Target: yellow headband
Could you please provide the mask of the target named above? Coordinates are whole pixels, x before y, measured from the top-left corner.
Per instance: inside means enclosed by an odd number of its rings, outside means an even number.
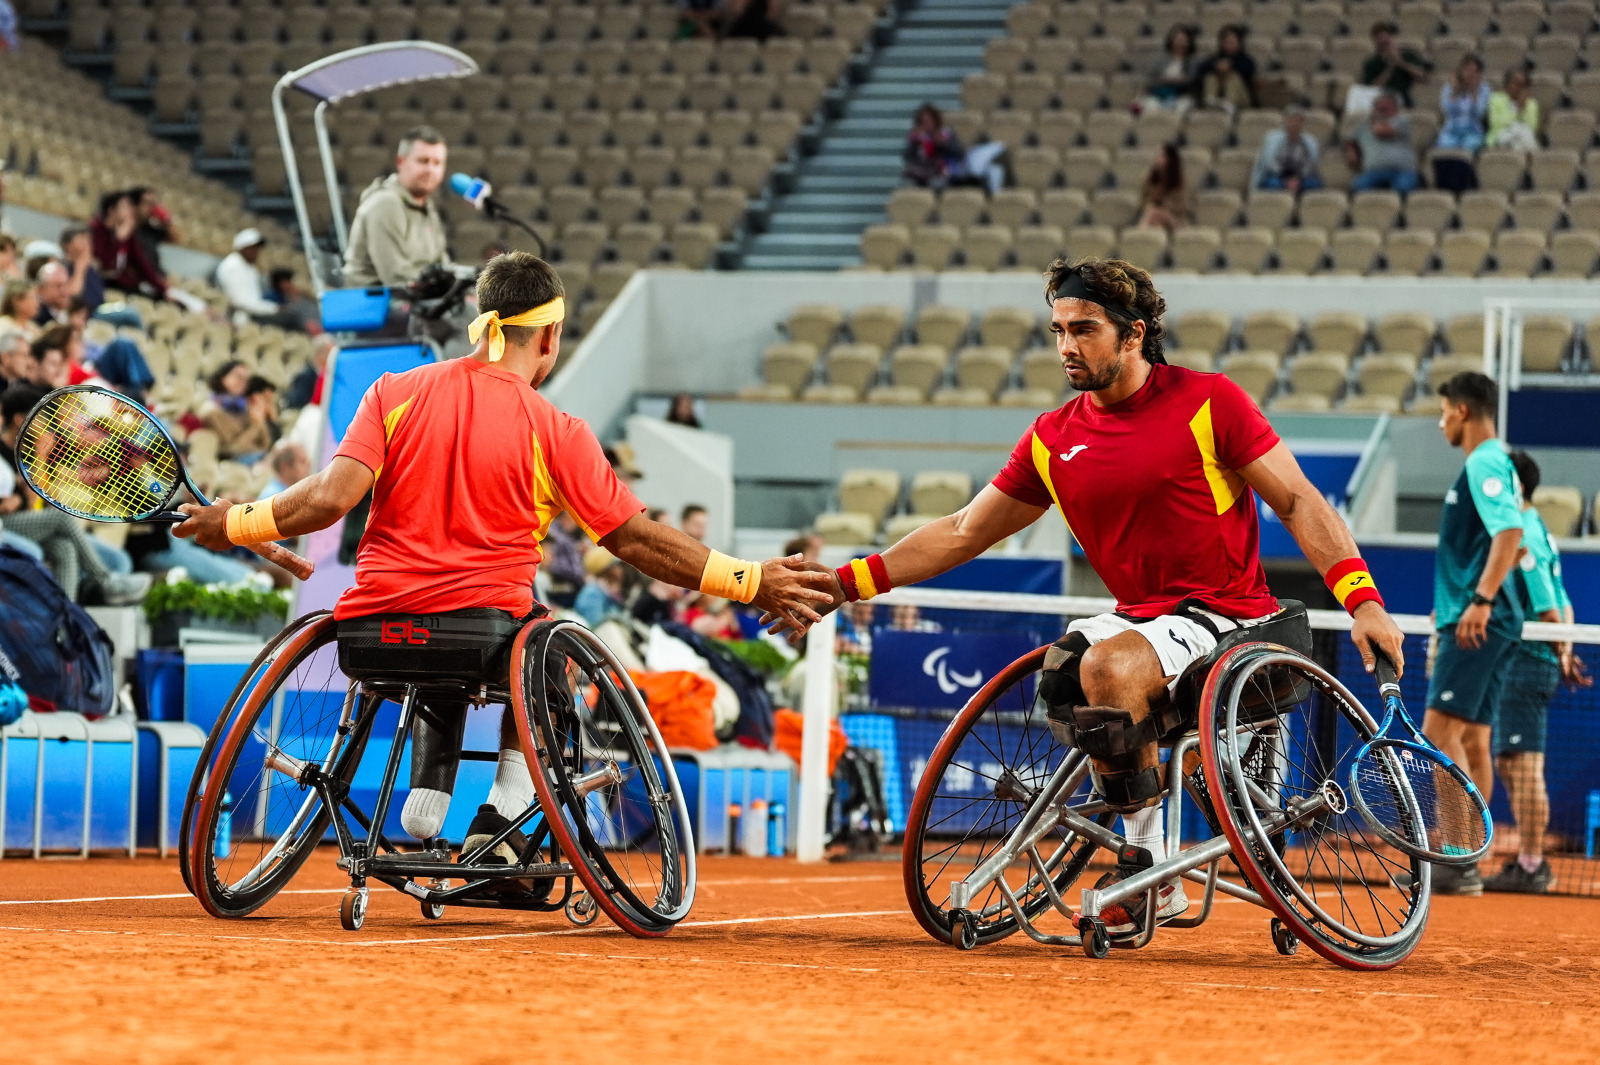
[[[469,326],[469,341],[475,345],[486,331],[489,339],[489,359],[491,363],[501,361],[505,349],[504,326],[540,327],[562,321],[565,316],[564,298],[557,297],[549,302],[503,320],[498,311],[489,311],[476,318]]]

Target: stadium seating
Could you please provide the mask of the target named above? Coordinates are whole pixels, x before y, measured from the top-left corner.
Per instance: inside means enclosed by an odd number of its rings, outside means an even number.
[[[1007,15],[1009,34],[986,45],[985,69],[965,77],[960,108],[945,117],[964,143],[1005,142],[1014,186],[982,207],[978,190],[896,190],[886,214],[904,231],[863,235],[863,263],[877,269],[1039,269],[1056,253],[1120,255],[1143,266],[1189,272],[1204,271],[1472,276],[1591,276],[1600,257],[1600,216],[1591,175],[1600,180],[1596,114],[1600,103],[1600,55],[1588,43],[1597,24],[1592,4],[1519,4],[1262,0],[1250,4],[1083,0],[1045,0],[1015,5]],[[1461,194],[1425,189],[1404,198],[1388,192],[1347,193],[1351,177],[1336,144],[1361,118],[1342,114],[1347,90],[1371,49],[1367,29],[1379,17],[1398,19],[1402,45],[1428,56],[1435,72],[1413,88],[1412,136],[1426,178],[1438,128],[1439,87],[1468,52],[1484,57],[1487,83],[1497,88],[1505,71],[1528,64],[1543,117],[1543,146],[1535,153],[1485,149],[1475,161],[1480,189]],[[1259,106],[1236,112],[1193,108],[1181,114],[1156,107],[1130,113],[1171,24],[1199,24],[1200,51],[1206,53],[1218,27],[1230,19],[1250,27],[1245,47],[1257,61]],[[1324,146],[1321,168],[1328,189],[1300,196],[1247,188],[1261,138],[1282,123],[1281,107],[1291,102],[1308,107],[1307,128]],[[1153,144],[1178,143],[1186,170],[1193,226],[1167,239],[1131,226]],[[959,239],[941,230],[939,254],[916,254],[925,226],[960,226]],[[1053,243],[1022,234],[1033,225],[1058,225],[1064,232]],[[943,199],[961,197],[960,219],[941,208]],[[1013,243],[1002,250],[996,225],[1010,229]],[[1111,232],[1073,230],[1089,223]]]

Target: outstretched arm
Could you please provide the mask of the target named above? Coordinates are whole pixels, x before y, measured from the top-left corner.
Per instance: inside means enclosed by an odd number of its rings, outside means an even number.
[[[1319,574],[1325,576],[1330,568],[1341,561],[1359,556],[1359,551],[1345,522],[1303,473],[1288,446],[1280,442],[1268,452],[1237,471],[1278,516]],[[1373,648],[1381,649],[1395,665],[1397,672],[1403,672],[1403,635],[1379,602],[1369,600],[1355,607],[1352,639],[1361,653],[1368,672],[1374,667]]]
[[[355,506],[372,486],[375,475],[367,466],[346,456],[336,456],[330,465],[271,498],[274,521],[283,539],[328,528]],[[174,529],[176,536],[191,537],[201,546],[223,552],[234,546],[225,531],[226,515],[232,504],[228,500],[218,499],[207,507],[187,503],[177,508],[189,518]]]

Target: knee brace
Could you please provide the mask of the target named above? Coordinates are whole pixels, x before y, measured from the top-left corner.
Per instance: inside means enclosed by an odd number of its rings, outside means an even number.
[[[1073,745],[1090,757],[1095,790],[1112,808],[1120,812],[1138,810],[1159,799],[1163,791],[1155,722],[1152,716],[1135,723],[1131,712],[1118,707],[1096,706],[1073,707],[1070,721],[1064,723]]]
[[[412,789],[425,788],[447,794],[451,793],[459,764],[463,740],[466,709],[464,702],[437,706],[422,705],[418,708],[412,728],[412,757],[410,779]]]
[[[1047,650],[1038,685],[1038,694],[1045,704],[1054,730],[1061,742],[1070,743],[1056,728],[1057,718],[1070,717],[1070,709],[1087,702],[1079,676],[1082,654],[1089,649],[1090,643],[1081,633],[1072,632],[1065,635]]]

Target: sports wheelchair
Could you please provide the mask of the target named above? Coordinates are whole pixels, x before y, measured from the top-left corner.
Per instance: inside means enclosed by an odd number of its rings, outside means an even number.
[[[1344,684],[1308,657],[1312,639],[1303,604],[1287,602],[1273,619],[1223,636],[1213,653],[1183,671],[1161,719],[1167,859],[1159,864],[1112,829],[1117,814],[1093,791],[1090,759],[1052,734],[1038,689],[1046,647],[1030,652],[998,673],[956,714],[929,758],[907,818],[903,870],[908,900],[919,923],[933,938],[965,950],[998,941],[1020,930],[1039,943],[1080,948],[1091,958],[1105,958],[1112,947],[1139,948],[1151,943],[1158,925],[1192,929],[1208,920],[1218,891],[1271,911],[1271,937],[1279,953],[1293,955],[1302,941],[1334,963],[1356,970],[1385,970],[1415,951],[1427,923],[1431,867],[1384,845],[1346,798],[1349,762],[1378,724]],[[1198,912],[1158,918],[1157,888],[1178,875],[1203,887]],[[1084,887],[1077,911],[1064,898],[1103,850],[1126,874],[1105,889]],[[1109,906],[1144,895],[1143,927],[1114,939],[1101,916]],[[1203,815],[1210,837],[1182,848],[1183,805],[1186,795]],[[1067,919],[1075,933],[1053,934],[1038,926],[1052,911]],[[1394,797],[1408,820],[1416,813],[1408,790]]]
[[[437,920],[453,905],[561,912],[576,926],[591,924],[602,911],[618,926],[636,937],[662,937],[688,914],[694,899],[697,867],[687,808],[670,756],[627,673],[603,643],[580,624],[541,618],[515,623],[487,654],[460,654],[397,620],[384,643],[400,642],[398,666],[374,672],[345,666],[339,624],[323,610],[293,621],[264,648],[234,691],[206,741],[184,808],[178,851],[185,883],[207,912],[221,918],[246,917],[274,898],[330,836],[351,882],[339,908],[342,927],[357,931],[365,920],[369,881],[379,881],[417,898],[424,918]],[[500,703],[512,715],[537,798],[496,837],[453,860],[449,843],[438,838],[404,851],[387,832],[396,782],[418,716],[432,700],[481,708]],[[370,741],[393,731],[381,768],[362,764]],[[527,840],[514,864],[494,855],[517,831]],[[462,761],[496,761],[497,751],[462,751]],[[450,615],[413,619],[420,629]],[[232,830],[218,830],[226,815]]]

